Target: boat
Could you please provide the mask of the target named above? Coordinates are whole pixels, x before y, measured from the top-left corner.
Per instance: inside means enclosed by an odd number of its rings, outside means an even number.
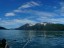
[[[1,41],[0,39],[0,48],[9,48],[9,46],[7,42],[6,43],[6,39],[2,39]]]

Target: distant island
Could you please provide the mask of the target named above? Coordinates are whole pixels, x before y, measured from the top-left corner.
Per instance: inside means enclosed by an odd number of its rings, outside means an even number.
[[[15,29],[18,30],[39,30],[52,31],[64,31],[64,24],[57,24],[44,22],[42,23],[37,23],[33,25],[32,24],[28,24],[28,23],[21,26],[21,27]]]
[[[2,27],[0,27],[0,30],[6,30],[6,28]]]

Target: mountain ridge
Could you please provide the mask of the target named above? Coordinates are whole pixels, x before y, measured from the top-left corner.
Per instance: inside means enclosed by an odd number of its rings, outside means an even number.
[[[53,31],[64,31],[64,24],[59,24],[49,23],[43,22],[45,23],[37,23],[31,26],[30,25],[29,23],[23,25],[18,28],[15,29],[17,30],[42,30],[51,31],[55,30]]]

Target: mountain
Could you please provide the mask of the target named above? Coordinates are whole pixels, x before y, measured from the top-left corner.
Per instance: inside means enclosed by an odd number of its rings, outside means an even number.
[[[29,24],[26,24],[16,29],[22,30],[20,29],[24,30],[28,30],[29,26],[30,28]]]
[[[50,31],[54,31],[52,30],[57,31],[64,31],[64,25],[63,24],[59,24],[49,23],[43,22],[45,23],[36,23],[35,25],[27,24],[24,25],[18,28],[15,29],[20,30],[41,30]]]
[[[1,27],[0,26],[0,30],[5,30],[7,28]]]

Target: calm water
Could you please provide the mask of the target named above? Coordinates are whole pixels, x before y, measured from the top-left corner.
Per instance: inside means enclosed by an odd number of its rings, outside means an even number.
[[[50,32],[48,31],[29,31],[15,30],[0,30],[0,39],[5,38],[7,41],[10,47],[11,48],[64,48],[64,31],[53,31],[55,32],[51,31]]]

